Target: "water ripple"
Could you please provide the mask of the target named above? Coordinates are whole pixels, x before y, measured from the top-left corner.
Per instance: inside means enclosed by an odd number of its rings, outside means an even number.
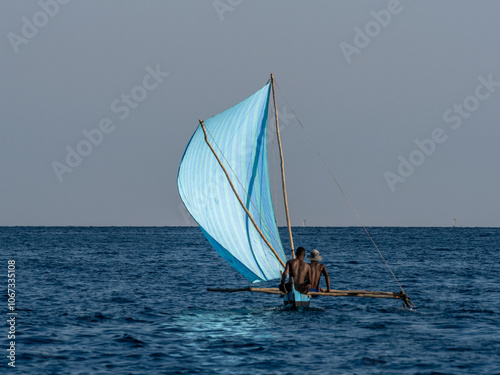
[[[18,323],[16,335],[16,369],[21,374],[105,374],[109,373],[140,374],[160,373],[185,374],[326,374],[380,373],[389,374],[500,374],[500,339],[498,333],[500,322],[500,230],[491,228],[372,228],[371,233],[417,307],[414,311],[401,308],[400,301],[350,298],[316,298],[311,309],[302,313],[285,311],[278,296],[239,293],[219,294],[205,292],[206,287],[235,287],[247,284],[213,251],[198,228],[0,228],[1,260],[16,259]],[[363,289],[399,291],[391,276],[359,228],[294,228],[296,243],[321,250],[335,289]],[[282,238],[286,239],[286,229],[282,229]]]

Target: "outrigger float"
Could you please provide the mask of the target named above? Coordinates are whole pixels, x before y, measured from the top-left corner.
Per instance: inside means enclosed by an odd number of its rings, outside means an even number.
[[[180,164],[177,181],[179,194],[186,208],[197,223],[211,245],[225,260],[251,283],[273,280],[278,280],[285,267],[286,258],[278,230],[272,199],[268,163],[268,110],[272,92],[276,125],[276,135],[280,154],[283,195],[292,259],[295,255],[287,199],[284,164],[276,102],[274,78],[273,74],[265,86],[254,94],[231,108],[204,121],[200,120],[199,125],[188,144]],[[206,289],[212,292],[256,292],[282,295],[285,308],[301,310],[309,306],[311,296],[385,298],[402,300],[404,307],[414,306],[391,271],[401,289],[399,293],[352,290],[334,290],[330,292],[311,292],[303,295],[294,289],[284,294],[277,288],[260,288],[248,287],[236,289]],[[341,193],[349,204],[379,253],[385,260],[341,188]],[[335,183],[340,186],[329,169],[328,170]]]

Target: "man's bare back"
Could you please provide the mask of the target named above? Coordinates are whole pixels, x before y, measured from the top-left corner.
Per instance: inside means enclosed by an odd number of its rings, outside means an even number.
[[[319,288],[319,284],[321,277],[322,273],[325,277],[327,285],[327,291],[330,291],[330,283],[329,276],[326,269],[326,266],[318,262],[314,261],[310,263],[311,273],[311,288],[316,289],[323,291],[322,288]]]
[[[306,277],[310,275],[310,265],[298,258],[288,261],[289,265],[289,276],[294,278],[294,283],[296,286],[302,284],[306,281]]]
[[[289,289],[291,286],[291,282],[285,284],[286,277],[289,273],[291,279],[293,277],[294,285],[296,290],[302,293],[307,293],[311,286],[309,281],[311,277],[310,270],[310,265],[305,262],[304,263],[305,249],[300,247],[297,250],[297,258],[291,260],[286,263],[285,271],[283,273],[280,288],[283,292],[286,287],[286,291],[290,291]]]
[[[323,292],[324,290],[321,288],[319,288],[319,283],[322,275],[326,276],[325,277],[328,293],[330,290],[330,279],[327,271],[326,266],[318,262],[322,259],[317,250],[313,250],[308,258],[311,260],[310,267],[310,277],[311,289],[314,289],[314,291],[319,291]]]

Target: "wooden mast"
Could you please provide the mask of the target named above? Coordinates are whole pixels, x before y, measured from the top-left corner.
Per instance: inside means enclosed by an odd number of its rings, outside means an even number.
[[[203,120],[199,120],[201,126],[204,133],[205,140],[207,144],[216,158],[224,172],[233,191],[239,202],[256,229],[260,235],[267,245],[271,250],[283,267],[285,267],[285,263],[283,261],[279,256],[273,247],[266,238],[260,229],[257,225],[252,216],[248,210],[239,196],[230,178],[228,173],[222,163],[215,151],[212,147],[208,140],[206,131],[205,129]]]
[[[277,136],[280,154],[281,164],[282,184],[284,201],[286,216],[287,223],[289,235],[290,243],[292,254],[292,259],[296,258],[295,257],[294,246],[292,235],[288,206],[285,179],[284,162],[281,143],[280,136],[277,107],[276,103],[274,83],[274,77],[271,72],[271,82],[272,86],[275,115]]]

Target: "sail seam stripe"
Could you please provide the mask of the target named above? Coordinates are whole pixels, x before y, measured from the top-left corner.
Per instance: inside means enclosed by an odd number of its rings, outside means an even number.
[[[258,209],[255,203],[252,199],[248,192],[245,188],[242,182],[239,178],[228,159],[226,158],[225,153],[221,148],[218,143],[215,139],[214,135],[210,132],[209,127],[205,127],[207,132],[212,140],[213,143],[217,149],[234,176],[238,182],[243,191],[248,198],[250,202],[267,229],[269,235],[272,239],[277,249],[280,249],[282,254],[286,260],[286,255],[285,255],[280,242],[276,237],[273,230],[269,226],[269,225]],[[257,104],[258,100],[256,98],[251,106],[251,108],[247,110],[245,114],[239,115],[237,119],[235,119],[238,123],[243,119],[249,116],[252,108]],[[269,265],[268,259],[264,259],[265,263]],[[269,91],[267,91],[268,95],[269,97]],[[278,235],[280,233],[275,233]],[[267,124],[267,118],[266,121]]]
[[[285,264],[278,255],[275,251],[274,249],[271,249],[278,260],[282,265],[284,268]],[[253,223],[258,230],[261,231],[253,220],[250,215],[249,211],[247,211],[247,215],[252,219]],[[236,195],[241,204],[244,205],[242,201],[240,199],[235,189],[234,188],[234,192]],[[214,150],[212,149],[213,152],[217,159],[217,155],[216,155]],[[211,147],[209,142],[207,141],[209,147]],[[205,128],[202,124],[202,127],[205,131]],[[229,176],[227,174],[227,176],[229,180]],[[249,200],[251,201],[250,197]],[[263,233],[261,232],[262,234],[263,236]],[[268,241],[267,238],[266,241]],[[238,179],[237,176],[236,178]],[[243,190],[245,190],[244,188]],[[247,208],[246,210],[248,210]],[[221,165],[222,167],[222,164]],[[259,215],[260,217],[260,214]],[[269,245],[268,246],[269,248]]]
[[[236,172],[232,169],[231,165],[225,156],[225,151],[231,148],[235,148],[236,147],[232,141],[238,130],[244,124],[244,120],[249,116],[253,109],[258,103],[258,99],[254,98],[250,107],[245,113],[239,114],[232,114],[224,119],[227,121],[232,122],[239,124],[234,131],[231,137],[228,141],[223,151],[216,141],[214,136],[210,133],[209,126],[205,127],[211,138],[226,162],[230,167],[233,173],[237,178]],[[264,271],[256,261],[255,257],[255,253],[251,250],[253,255],[256,266],[258,267],[263,277],[266,279],[269,277],[267,275]],[[246,254],[239,254],[242,256],[248,261],[249,259]],[[264,260],[267,266],[269,266],[269,262],[265,258]],[[274,238],[276,242],[277,247],[279,248],[279,242]],[[227,198],[230,192],[226,190],[226,196]],[[238,180],[239,184],[243,187],[243,186],[240,180]],[[245,192],[248,197],[248,194],[245,190]],[[241,142],[235,142],[239,144]],[[214,173],[215,176],[215,170]]]
[[[279,244],[271,229],[268,225],[266,221],[260,213],[257,207],[244,187],[242,183],[233,169],[231,165],[218,145],[208,128],[205,128],[207,132],[210,136],[211,137],[213,142],[221,154],[222,157],[226,162],[242,189],[245,193],[249,199],[253,206],[269,231],[269,232],[273,238],[276,243]]]

